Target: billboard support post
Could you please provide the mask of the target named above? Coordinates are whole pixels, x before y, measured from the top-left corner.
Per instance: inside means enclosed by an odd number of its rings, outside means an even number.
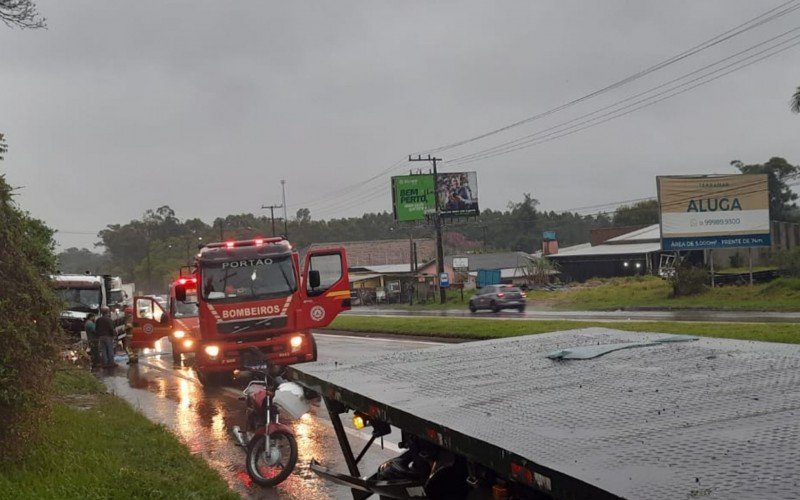
[[[434,203],[435,207],[434,216],[434,222],[436,238],[437,264],[437,276],[441,276],[444,271],[444,264],[441,216],[440,218],[438,203]],[[440,158],[436,158],[429,155],[424,159],[419,154],[416,159],[409,155],[409,161],[426,161],[431,162],[433,167],[434,187],[434,193],[438,193],[437,162],[443,160]],[[444,287],[439,286],[440,294],[440,301],[442,305],[446,302],[446,291]]]
[[[715,286],[715,273],[714,262],[713,249],[709,249],[708,252],[710,266],[711,282],[711,287],[714,288]]]
[[[751,287],[753,284],[753,264],[752,253],[753,247],[748,247],[749,269],[749,283]]]

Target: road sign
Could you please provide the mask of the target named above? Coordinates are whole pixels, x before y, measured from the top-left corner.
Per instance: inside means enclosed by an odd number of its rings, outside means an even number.
[[[453,260],[453,268],[456,269],[468,269],[469,265],[469,259],[466,257],[454,257]]]
[[[444,272],[439,274],[439,283],[440,287],[448,287],[450,286],[450,282],[448,273]]]

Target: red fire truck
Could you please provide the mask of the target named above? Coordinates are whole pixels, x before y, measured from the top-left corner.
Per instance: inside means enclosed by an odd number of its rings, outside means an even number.
[[[168,313],[170,319],[169,338],[171,343],[173,363],[179,366],[182,360],[182,355],[195,353],[197,349],[200,328],[198,303],[197,298],[197,279],[192,275],[184,275],[183,270],[180,277],[170,284],[169,292]],[[183,287],[184,300],[178,300],[175,293]]]
[[[298,254],[285,238],[277,237],[214,243],[204,246],[196,257],[194,275],[199,316],[199,330],[194,368],[201,383],[209,384],[227,376],[242,365],[249,349],[255,347],[262,351],[273,365],[285,365],[316,360],[316,344],[309,330],[328,325],[342,311],[350,308],[350,295],[345,250],[340,247],[313,249],[306,255],[302,273]],[[134,307],[133,347],[151,347],[156,339],[169,334],[170,316],[153,298],[136,297]],[[185,285],[178,284],[175,288],[176,301],[187,301],[192,297]]]

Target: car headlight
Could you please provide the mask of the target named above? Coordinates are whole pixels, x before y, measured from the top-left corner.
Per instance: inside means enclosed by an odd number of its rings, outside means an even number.
[[[187,339],[183,341],[183,344],[184,348],[188,348],[187,349],[192,347],[193,343],[192,339]]]
[[[205,346],[205,352],[209,357],[214,358],[218,356],[220,351],[219,346],[215,345],[207,345],[209,346]]]
[[[297,348],[301,346],[303,341],[303,337],[298,335],[299,336],[293,336],[290,340],[290,344],[292,348]]]
[[[186,332],[182,330],[175,330],[173,333],[174,338],[179,339],[183,338],[186,334]]]

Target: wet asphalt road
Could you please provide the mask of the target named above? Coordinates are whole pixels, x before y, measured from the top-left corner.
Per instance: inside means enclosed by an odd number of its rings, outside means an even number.
[[[331,468],[343,472],[347,470],[326,410],[323,405],[313,406],[311,414],[291,423],[296,433],[299,452],[298,464],[293,474],[277,488],[262,488],[251,483],[245,469],[243,450],[234,444],[229,432],[231,425],[243,425],[244,403],[237,398],[241,391],[235,384],[208,389],[201,386],[190,368],[173,368],[169,342],[163,338],[156,352],[145,352],[138,365],[126,366],[123,360],[115,371],[100,375],[109,391],[123,398],[152,421],[165,425],[195,454],[202,456],[228,483],[230,487],[246,498],[269,499],[328,499],[351,498],[349,490],[321,479],[309,470],[308,464],[312,458]],[[343,363],[362,357],[400,350],[422,348],[436,344],[427,342],[315,334],[318,345],[319,361],[336,361]],[[395,432],[385,438],[385,449],[381,449],[378,440],[359,465],[362,475],[369,475],[385,460],[397,455],[399,435]],[[347,417],[342,416],[355,454],[362,449],[369,438],[369,432],[355,430]]]
[[[476,318],[489,319],[602,321],[657,321],[758,323],[800,323],[800,312],[717,311],[705,310],[677,310],[667,311],[663,310],[645,311],[567,311],[537,310],[529,307],[523,314],[512,310],[505,310],[498,313],[482,310],[472,314],[465,305],[463,309],[429,310],[408,310],[393,308],[367,306],[354,308],[341,314],[360,316],[442,317]]]

